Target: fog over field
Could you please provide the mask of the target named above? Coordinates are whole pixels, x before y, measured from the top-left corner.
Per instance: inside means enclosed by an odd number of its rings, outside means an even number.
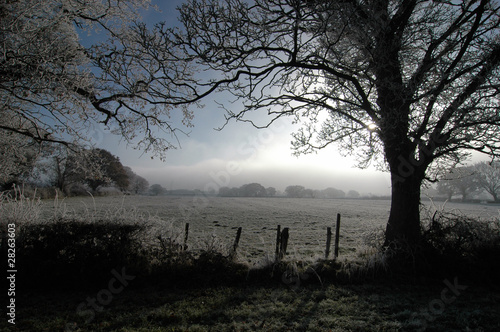
[[[159,222],[159,230],[163,227],[168,234],[172,229],[171,223],[176,231],[183,234],[185,223],[190,223],[188,246],[192,249],[200,249],[207,245],[207,241],[221,242],[229,248],[232,244],[238,227],[243,228],[238,251],[240,260],[255,263],[263,262],[268,257],[273,257],[277,225],[289,228],[290,235],[288,253],[298,259],[313,260],[324,256],[327,227],[331,227],[334,233],[337,213],[341,213],[340,259],[354,258],[360,253],[369,249],[380,240],[389,215],[390,200],[336,199],[208,197],[200,195],[180,197],[170,196],[133,196],[97,198],[83,197],[65,199],[59,205],[59,209],[65,209],[70,213],[80,214],[84,211],[104,215],[108,214],[129,215],[135,213],[150,216]],[[486,221],[500,217],[500,206],[491,204],[434,203],[427,201],[422,204],[422,214],[424,218],[437,209],[451,211]],[[54,209],[54,203],[46,202],[44,206],[45,213],[51,214]]]

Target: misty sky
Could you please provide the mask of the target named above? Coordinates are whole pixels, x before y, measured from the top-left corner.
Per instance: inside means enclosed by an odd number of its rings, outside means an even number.
[[[283,121],[268,129],[258,130],[247,123],[231,122],[221,131],[213,130],[225,124],[224,113],[211,99],[203,100],[205,107],[195,110],[194,127],[189,129],[189,137],[179,133],[180,149],[167,152],[167,161],[151,160],[151,155],[144,154],[129,147],[116,136],[109,135],[102,131],[96,132],[97,147],[106,149],[120,158],[123,164],[131,167],[134,171],[148,180],[151,184],[158,183],[169,189],[217,189],[222,186],[238,187],[246,183],[257,182],[267,187],[272,186],[283,191],[286,186],[299,184],[312,189],[321,189],[333,187],[346,191],[353,189],[363,194],[390,194],[390,174],[377,171],[373,168],[361,170],[354,167],[356,163],[354,158],[340,156],[334,145],[311,155],[292,156],[291,143],[291,133],[295,131],[292,123]],[[143,20],[149,23],[165,21],[169,24],[175,24],[177,14],[174,8],[183,1],[157,1],[152,2],[158,5],[162,12],[148,12],[143,15]],[[226,100],[216,100],[222,103]]]

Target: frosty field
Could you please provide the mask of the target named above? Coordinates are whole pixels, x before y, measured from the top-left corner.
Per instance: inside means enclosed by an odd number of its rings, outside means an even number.
[[[71,214],[91,213],[97,215],[115,215],[119,216],[142,215],[157,221],[161,229],[164,225],[166,231],[172,231],[170,224],[183,236],[185,224],[190,223],[188,244],[191,249],[204,249],[208,246],[222,244],[227,248],[231,247],[238,227],[243,229],[238,250],[239,260],[256,263],[273,257],[277,224],[289,228],[290,235],[288,249],[288,255],[298,259],[308,260],[323,257],[325,250],[327,227],[331,227],[334,233],[337,213],[341,213],[340,246],[340,259],[352,258],[366,250],[380,238],[385,227],[390,209],[390,200],[312,199],[284,198],[227,198],[223,197],[126,196],[122,197],[72,198],[59,201],[55,209],[53,201],[43,201],[44,214],[52,214],[54,209]],[[432,213],[436,208],[463,214],[479,220],[491,220],[499,217],[500,205],[484,204],[437,203],[424,202],[422,209],[422,216]]]
[[[19,294],[20,303],[15,331],[307,331],[421,331],[427,327],[433,331],[499,331],[500,297],[496,265],[487,265],[480,270],[477,281],[469,275],[448,273],[417,279],[398,276],[363,279],[362,283],[349,283],[331,277],[298,279],[283,279],[284,273],[271,278],[267,272],[247,278],[224,265],[200,265],[198,269],[188,265],[186,270],[174,267],[171,275],[162,269],[158,275],[138,274],[122,292],[112,294],[108,278],[113,281],[112,264],[106,264],[97,274],[103,273],[104,283],[83,287],[78,273],[66,290],[58,279],[56,290],[42,288]],[[176,229],[182,242],[185,223],[190,223],[189,250],[204,249],[215,244],[232,245],[238,226],[243,228],[238,254],[239,261],[263,267],[268,259],[273,259],[277,224],[290,229],[289,254],[293,260],[312,260],[324,256],[327,226],[334,228],[337,213],[341,213],[340,261],[350,260],[366,252],[373,252],[369,245],[380,239],[388,217],[390,200],[339,200],[267,198],[173,197],[124,196],[120,197],[81,197],[52,201],[41,201],[42,216],[33,220],[44,222],[51,216],[65,216],[69,219],[75,214],[90,222],[110,221],[147,222],[152,232],[142,235],[145,242],[151,242],[159,230],[166,236]],[[478,220],[498,220],[500,205],[447,203],[444,209],[464,214]],[[423,218],[438,207],[426,202],[423,207]],[[103,310],[90,311],[89,301],[95,300],[102,304]],[[13,331],[4,319],[0,324],[0,331]],[[442,300],[449,283],[455,293],[448,292],[449,297]],[[235,276],[238,283],[224,284]],[[285,263],[287,269],[300,265]],[[126,271],[130,277],[134,275],[127,265]],[[40,276],[48,272],[45,266]],[[40,278],[34,278],[39,288]],[[109,292],[109,298],[101,297]],[[30,279],[35,274],[26,274]]]

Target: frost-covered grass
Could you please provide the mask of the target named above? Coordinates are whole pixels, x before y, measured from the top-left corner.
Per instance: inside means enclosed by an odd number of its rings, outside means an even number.
[[[25,300],[18,313],[19,320],[16,326],[1,331],[65,331],[126,331],[304,331],[422,331],[425,326],[427,331],[498,331],[500,327],[498,316],[500,309],[500,296],[497,289],[489,289],[472,284],[453,301],[437,312],[430,312],[429,305],[440,298],[444,283],[436,283],[431,285],[400,285],[388,284],[307,286],[294,289],[280,285],[180,289],[155,287],[136,289],[132,287],[115,296],[112,302],[101,311],[96,313],[94,319],[87,323],[77,309],[79,304],[92,294],[87,293],[67,294],[60,293],[50,294],[51,298],[35,296]],[[426,312],[430,321],[419,323],[414,317]]]
[[[76,197],[58,201],[55,206],[52,200],[42,201],[42,216],[50,216],[63,210],[66,215],[90,215],[106,219],[126,216],[131,219],[140,220],[155,220],[155,226],[168,230],[173,227],[182,236],[186,222],[190,224],[188,244],[191,249],[199,249],[210,244],[210,240],[214,238],[227,249],[231,247],[238,227],[243,228],[238,250],[239,261],[260,265],[274,257],[277,224],[290,229],[288,256],[295,259],[314,261],[325,256],[326,228],[331,226],[334,233],[337,212],[341,214],[340,244],[340,260],[351,259],[372,251],[374,246],[379,246],[381,241],[390,210],[390,201],[384,200],[314,199],[264,198],[182,197],[165,196],[161,197],[135,196],[124,197]],[[473,219],[491,220],[498,219],[500,206],[492,205],[447,203],[433,204],[426,201],[422,215],[431,217],[434,209],[459,212]],[[333,240],[331,251],[333,254]]]
[[[198,249],[211,244],[206,242],[215,237],[227,247],[231,247],[238,227],[243,228],[238,250],[238,258],[242,261],[258,265],[274,256],[277,224],[290,229],[288,256],[313,261],[324,256],[326,240],[326,227],[335,228],[336,213],[341,213],[342,217],[340,248],[341,257],[345,258],[356,255],[359,248],[366,246],[367,237],[375,232],[381,233],[388,216],[389,206],[387,201],[322,200],[275,198],[267,199],[203,197],[160,197],[126,196],[127,197],[72,198],[66,199],[55,208],[52,201],[43,201],[43,216],[52,216],[57,209],[64,210],[66,215],[86,215],[90,214],[105,217],[118,213],[123,214],[121,210],[132,210],[137,214],[145,215],[158,221],[157,226],[168,228],[170,224],[183,232],[186,223],[190,223],[188,244],[191,249]],[[331,251],[333,255],[333,240]]]

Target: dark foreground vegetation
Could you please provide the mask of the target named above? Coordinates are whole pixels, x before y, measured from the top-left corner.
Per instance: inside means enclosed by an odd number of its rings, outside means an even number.
[[[90,221],[63,218],[49,222],[19,225],[16,243],[17,278],[16,283],[17,312],[15,325],[9,324],[5,318],[0,322],[1,331],[320,331],[495,331],[500,329],[500,289],[498,285],[500,274],[500,238],[498,222],[479,223],[464,217],[436,214],[425,225],[423,245],[418,250],[401,247],[390,249],[379,248],[355,261],[343,262],[332,260],[311,263],[291,260],[273,261],[254,268],[240,263],[228,254],[214,248],[201,251],[187,250],[177,238],[159,234],[151,235],[149,225],[115,220]],[[2,241],[2,255],[6,256],[5,241]]]

